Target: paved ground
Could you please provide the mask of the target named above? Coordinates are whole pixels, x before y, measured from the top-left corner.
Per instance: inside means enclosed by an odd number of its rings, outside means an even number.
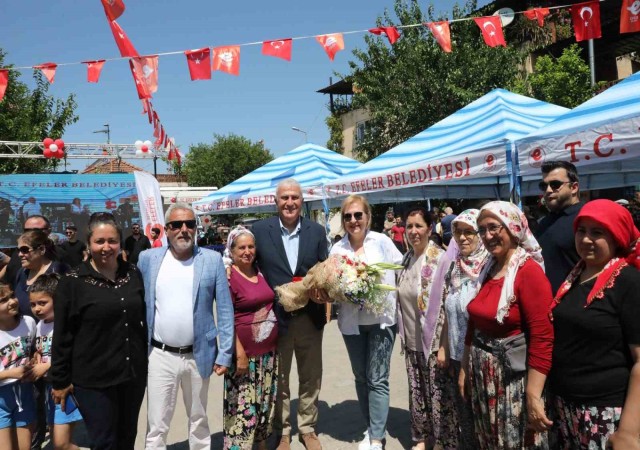
[[[344,342],[335,322],[331,322],[325,330],[323,347],[324,369],[323,384],[320,399],[318,434],[325,450],[357,449],[357,444],[362,438],[365,426],[357,403],[353,379]],[[387,450],[396,450],[409,449],[411,445],[408,406],[408,391],[404,359],[400,354],[399,339],[395,346],[391,366],[391,405],[388,422]],[[222,449],[222,379],[214,376],[210,385],[209,402],[209,416],[212,435],[212,450]],[[187,425],[183,404],[179,401],[169,435],[169,450],[188,450]],[[146,424],[146,409],[144,403],[140,413],[138,438],[136,442],[136,449],[143,449]],[[78,430],[76,443],[84,446],[88,445],[82,429]],[[294,435],[292,449],[297,450],[305,449]],[[296,370],[294,365],[291,384],[293,388],[297,385]],[[296,393],[292,390],[292,410],[297,407]]]

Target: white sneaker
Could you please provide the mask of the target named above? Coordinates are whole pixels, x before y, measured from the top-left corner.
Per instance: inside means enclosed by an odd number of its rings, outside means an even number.
[[[383,444],[378,442],[376,443],[370,444],[369,450],[383,450]]]
[[[371,445],[369,436],[368,431],[365,431],[363,440],[359,443],[358,448],[358,450],[371,450]]]

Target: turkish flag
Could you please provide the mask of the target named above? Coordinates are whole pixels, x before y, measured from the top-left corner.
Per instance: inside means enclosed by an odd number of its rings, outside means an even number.
[[[148,123],[151,124],[152,122],[152,114],[153,110],[151,102],[147,99],[142,99],[143,106],[144,112],[143,110],[143,114],[146,113],[148,117]]]
[[[591,39],[596,39],[601,37],[600,12],[599,3],[597,0],[592,2],[576,4],[571,7],[572,20],[577,43],[578,42]]]
[[[333,34],[323,35],[316,36],[316,40],[322,45],[330,60],[333,61],[336,53],[344,49],[344,44],[343,35],[340,33]]]
[[[138,95],[139,99],[148,99],[152,97],[152,94],[149,90],[143,74],[141,68],[142,67],[135,67],[137,66],[132,58],[129,61],[132,74],[135,82]]]
[[[544,26],[544,20],[546,16],[550,14],[550,10],[547,8],[535,8],[524,11],[525,17],[530,20],[537,20],[539,26],[542,27]]]
[[[33,67],[35,69],[37,69],[41,70],[43,74],[51,84],[53,84],[55,76],[57,65],[57,64],[49,62],[48,63],[44,63]]]
[[[97,60],[95,61],[85,61],[82,63],[87,65],[87,81],[91,83],[98,83],[99,79],[105,60]]]
[[[135,67],[137,73],[142,75],[141,78],[146,83],[147,89],[151,94],[157,92],[158,84],[158,56],[145,56],[143,57],[136,57],[131,59]]]
[[[0,103],[3,99],[8,85],[9,78],[8,75],[9,71],[5,69],[4,70],[0,70]]]
[[[385,34],[392,46],[398,39],[401,36],[396,27],[391,26],[389,27],[380,27],[369,29],[369,33],[370,32],[377,35]]]
[[[164,144],[163,144],[165,148],[169,145],[169,139],[168,135],[166,135],[164,140]]]
[[[434,37],[443,50],[443,51],[448,53],[452,51],[450,33],[450,27],[448,21],[442,21],[440,22],[433,22],[425,24],[429,29],[432,33]]]
[[[211,79],[211,67],[210,48],[203,48],[195,50],[185,51],[185,54],[187,59],[191,80],[207,80]]]
[[[120,53],[122,57],[135,57],[140,56],[136,50],[124,31],[117,23],[115,20],[109,22],[115,41],[119,49]]]
[[[124,6],[123,0],[101,0],[107,17],[109,21],[115,20],[121,16],[125,9],[125,4]]]
[[[621,13],[620,24],[620,33],[629,33],[636,32],[640,31],[640,2],[633,0],[623,0]]]
[[[500,16],[487,16],[485,17],[474,18],[474,20],[480,29],[485,43],[490,47],[502,46],[506,47],[506,43],[503,32]]]
[[[222,71],[237,76],[239,75],[240,59],[240,46],[227,46],[223,47],[217,47],[213,49],[213,71]]]
[[[292,45],[292,41],[291,37],[286,39],[268,41],[264,41],[262,47],[262,54],[269,56],[277,57],[291,62]]]

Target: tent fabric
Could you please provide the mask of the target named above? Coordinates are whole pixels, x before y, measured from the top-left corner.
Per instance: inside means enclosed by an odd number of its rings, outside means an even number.
[[[198,214],[216,214],[270,212],[275,212],[275,191],[278,183],[284,179],[291,178],[295,179],[303,187],[303,197],[306,203],[312,203],[313,209],[321,208],[323,196],[322,185],[329,180],[342,176],[359,167],[361,163],[318,145],[308,143],[294,149],[200,200],[192,204]]]
[[[640,95],[640,71],[564,114],[552,122],[522,138],[516,142],[519,173],[523,178],[523,193],[527,193],[532,180],[540,177],[540,167],[545,161],[562,160],[575,164],[581,177],[581,189],[600,189],[635,184],[640,176]],[[584,173],[589,177],[582,177]]]
[[[507,192],[509,183],[508,153],[513,142],[567,112],[567,109],[501,89],[495,89],[420,133],[368,162],[347,175],[331,181],[324,187],[329,196],[336,197],[357,193],[366,194],[370,202],[406,201],[429,197],[495,197],[498,191]]]

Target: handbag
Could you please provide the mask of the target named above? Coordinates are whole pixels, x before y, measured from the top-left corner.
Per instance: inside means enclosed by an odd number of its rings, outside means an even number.
[[[527,367],[526,363],[527,357],[527,345],[524,332],[520,334],[503,339],[501,343],[502,351],[504,354],[505,365],[507,370],[513,374],[526,371]]]

